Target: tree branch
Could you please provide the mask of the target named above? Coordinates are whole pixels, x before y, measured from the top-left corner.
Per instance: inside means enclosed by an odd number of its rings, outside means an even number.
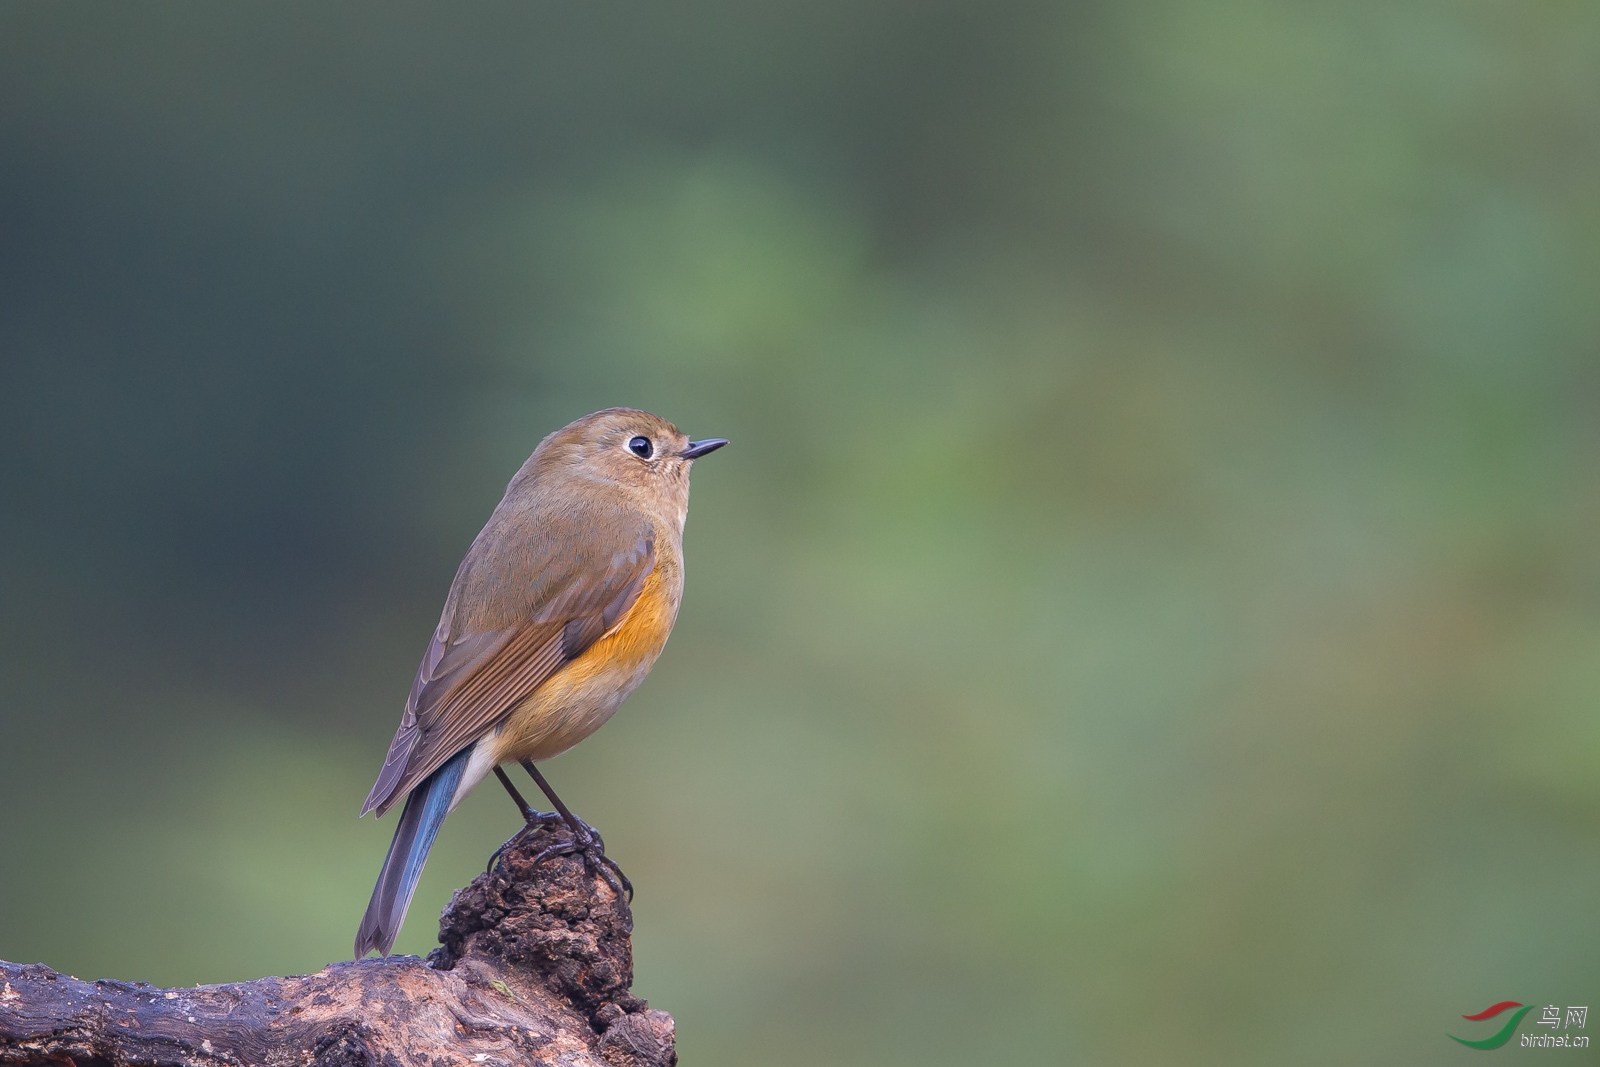
[[[534,867],[532,857],[565,834],[564,828],[542,829],[506,852],[496,870],[457,892],[441,916],[440,947],[425,960],[405,956],[336,963],[315,974],[182,989],[160,989],[145,983],[81,981],[40,966],[0,963],[0,1065],[120,1067],[137,1063],[205,1067],[218,1064],[318,1067],[398,1067],[455,1063],[569,1065],[573,1067],[672,1067],[676,1062],[673,1018],[632,995],[631,913],[625,901],[578,856],[551,857]]]

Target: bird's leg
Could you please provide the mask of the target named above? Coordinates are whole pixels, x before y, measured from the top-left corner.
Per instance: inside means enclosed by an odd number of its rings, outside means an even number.
[[[553,821],[559,820],[560,816],[554,812],[539,812],[528,804],[502,769],[497,765],[492,769],[516,805],[526,824],[515,834],[492,853],[485,871],[492,871],[503,853],[526,834],[548,825]]]
[[[519,761],[550,801],[563,820],[571,830],[575,838],[583,843],[598,842],[602,852],[604,847],[597,831],[571,813],[565,805],[555,793],[531,759]]]
[[[505,773],[497,764],[494,768],[494,774],[510,794],[510,799],[521,813],[523,822],[534,822],[542,813],[528,806],[528,801],[522,799],[522,795],[512,783]]]
[[[535,863],[549,856],[579,852],[592,862],[611,887],[620,895],[625,894],[630,904],[633,896],[633,886],[616,862],[605,855],[603,839],[596,830],[571,813],[550,786],[531,759],[523,759],[519,761],[550,801],[573,834],[573,841],[548,847],[535,858]]]

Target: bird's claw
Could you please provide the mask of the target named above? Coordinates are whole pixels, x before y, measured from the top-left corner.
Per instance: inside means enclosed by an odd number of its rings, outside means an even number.
[[[530,809],[524,826],[492,853],[486,866],[486,873],[492,873],[505,852],[519,842],[527,835],[552,825],[560,825],[565,826],[565,822],[557,812],[542,812]]]
[[[581,855],[587,864],[591,864],[618,896],[625,896],[630,905],[633,898],[633,886],[618,864],[605,854],[603,841],[598,832],[580,820],[576,820],[585,832],[582,840],[575,835],[545,848],[533,858],[532,864],[536,865],[547,858],[562,855]]]
[[[549,828],[566,829],[567,836],[537,853],[532,860],[530,867],[554,856],[578,854],[591,864],[618,896],[625,896],[630,904],[633,898],[633,886],[618,864],[605,854],[605,845],[600,833],[575,815],[572,820],[577,823],[577,831],[557,812],[532,811],[525,825],[491,854],[485,872],[492,873],[505,852],[538,830]]]

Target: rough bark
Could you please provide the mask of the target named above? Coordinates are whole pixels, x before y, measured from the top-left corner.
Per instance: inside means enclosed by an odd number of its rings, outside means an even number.
[[[673,1019],[632,995],[631,914],[626,902],[578,856],[551,857],[534,866],[531,858],[565,831],[546,828],[506,853],[497,869],[457,892],[441,916],[440,945],[426,960],[405,956],[336,963],[315,974],[179,989],[107,980],[84,982],[42,966],[0,963],[0,1065],[40,1064],[118,1067],[127,1064],[388,1067],[455,1064],[560,1064],[564,1067],[669,1067],[676,1063]]]

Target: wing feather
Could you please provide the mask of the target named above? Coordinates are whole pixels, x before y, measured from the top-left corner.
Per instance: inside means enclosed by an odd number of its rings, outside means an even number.
[[[361,814],[376,810],[379,815],[464,747],[498,726],[505,717],[556,671],[616,625],[635,602],[656,562],[653,531],[629,523],[635,533],[617,539],[608,559],[592,551],[555,555],[537,570],[520,612],[505,610],[507,563],[492,551],[479,552],[480,543],[493,545],[496,513],[459,569],[442,617],[420,664],[398,730]],[[500,615],[513,614],[510,624],[485,630],[464,601],[476,608],[486,589],[499,602],[490,606]],[[561,539],[547,536],[532,544],[533,553]],[[467,586],[475,586],[476,597],[462,596]]]

